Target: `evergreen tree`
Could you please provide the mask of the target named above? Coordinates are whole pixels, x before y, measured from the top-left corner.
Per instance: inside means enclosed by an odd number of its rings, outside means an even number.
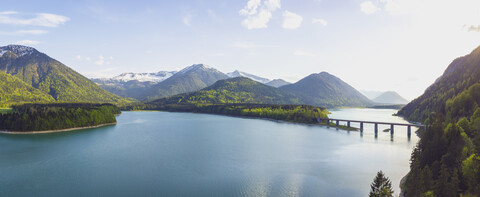
[[[393,192],[394,194],[391,184],[391,182],[388,177],[386,177],[384,173],[381,171],[379,171],[374,179],[372,184],[371,185],[371,190],[369,194],[369,197],[393,197]]]

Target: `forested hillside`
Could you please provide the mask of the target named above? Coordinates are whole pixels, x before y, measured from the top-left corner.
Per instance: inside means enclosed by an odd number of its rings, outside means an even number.
[[[166,97],[184,93],[197,91],[201,89],[209,86],[220,80],[229,78],[227,75],[215,69],[210,67],[203,64],[196,64],[179,71],[169,78],[153,86],[145,91],[145,92],[138,97],[143,99],[141,100],[152,100]]]
[[[268,104],[300,104],[299,99],[294,95],[288,92],[266,85],[260,83],[244,77],[238,77],[218,81],[212,85],[199,91],[191,93],[182,94],[153,101],[149,104],[203,104],[208,103],[212,104],[229,103],[245,103]]]
[[[316,74],[312,74],[293,84],[281,86],[279,89],[291,92],[301,99],[300,102],[303,104],[328,107],[341,107],[345,106],[356,107],[363,107],[372,105],[374,103],[371,101],[354,88],[337,77],[325,72]]]
[[[464,91],[474,84],[480,82],[480,46],[468,55],[455,59],[448,67],[440,78],[425,91],[423,95],[412,101],[397,113],[411,120],[421,122],[427,119],[432,112],[439,111],[443,109],[448,99],[450,99]]]
[[[452,62],[443,75],[431,86],[426,90],[424,94],[410,103],[398,113],[412,120],[425,122],[428,126],[427,130],[420,134],[422,138],[412,153],[411,164],[411,170],[407,178],[404,188],[407,196],[436,196],[440,197],[447,196],[474,196],[480,194],[480,65],[480,46],[469,55],[459,58]]]
[[[2,71],[0,71],[0,107],[6,107],[12,104],[16,103],[39,102],[41,103],[46,102],[51,102],[55,101],[51,96],[27,84],[21,80],[17,78],[5,73]]]
[[[19,45],[10,45],[8,46],[0,47],[0,70],[5,72],[22,80],[29,85],[43,92],[52,96],[56,101],[75,102],[92,102],[103,103],[103,102],[119,104],[120,105],[132,102],[132,101],[110,93],[104,90],[88,79],[75,71],[56,60],[51,58],[45,54],[40,52],[33,48]]]

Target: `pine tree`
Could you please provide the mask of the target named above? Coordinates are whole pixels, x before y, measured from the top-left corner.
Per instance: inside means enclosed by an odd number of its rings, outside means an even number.
[[[371,189],[369,195],[369,197],[393,197],[393,190],[391,184],[391,182],[388,177],[386,177],[382,171],[379,171],[374,179],[372,184],[371,185]]]

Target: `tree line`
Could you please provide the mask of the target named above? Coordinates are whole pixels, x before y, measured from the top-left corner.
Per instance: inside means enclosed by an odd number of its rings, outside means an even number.
[[[441,105],[440,110],[430,113],[425,122],[429,125],[427,130],[423,133],[419,142],[412,153],[411,162],[410,166],[411,170],[407,178],[405,186],[406,196],[436,196],[440,197],[459,196],[475,196],[480,194],[480,84],[477,83],[466,90],[449,99]]]
[[[114,105],[110,104],[70,103],[57,103],[53,104],[34,104],[14,105],[11,110],[7,113],[0,114],[0,130],[13,131],[33,131],[56,130],[80,127],[96,126],[98,125],[117,122],[116,121],[115,115],[121,113],[120,109]]]

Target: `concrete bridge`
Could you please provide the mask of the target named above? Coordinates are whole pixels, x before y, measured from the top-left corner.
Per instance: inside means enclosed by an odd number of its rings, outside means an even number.
[[[348,128],[352,122],[355,123],[359,123],[360,125],[360,129],[359,127],[360,132],[363,132],[363,125],[366,124],[374,124],[374,128],[375,134],[376,136],[378,133],[378,125],[390,125],[390,132],[393,136],[394,130],[394,126],[406,126],[407,128],[407,134],[409,138],[411,135],[411,127],[416,127],[423,128],[427,126],[420,124],[415,124],[397,123],[383,122],[367,121],[351,120],[339,119],[321,118],[317,118],[318,123],[326,123],[329,127],[331,122],[335,122],[335,126],[339,126],[340,122],[346,122]]]

